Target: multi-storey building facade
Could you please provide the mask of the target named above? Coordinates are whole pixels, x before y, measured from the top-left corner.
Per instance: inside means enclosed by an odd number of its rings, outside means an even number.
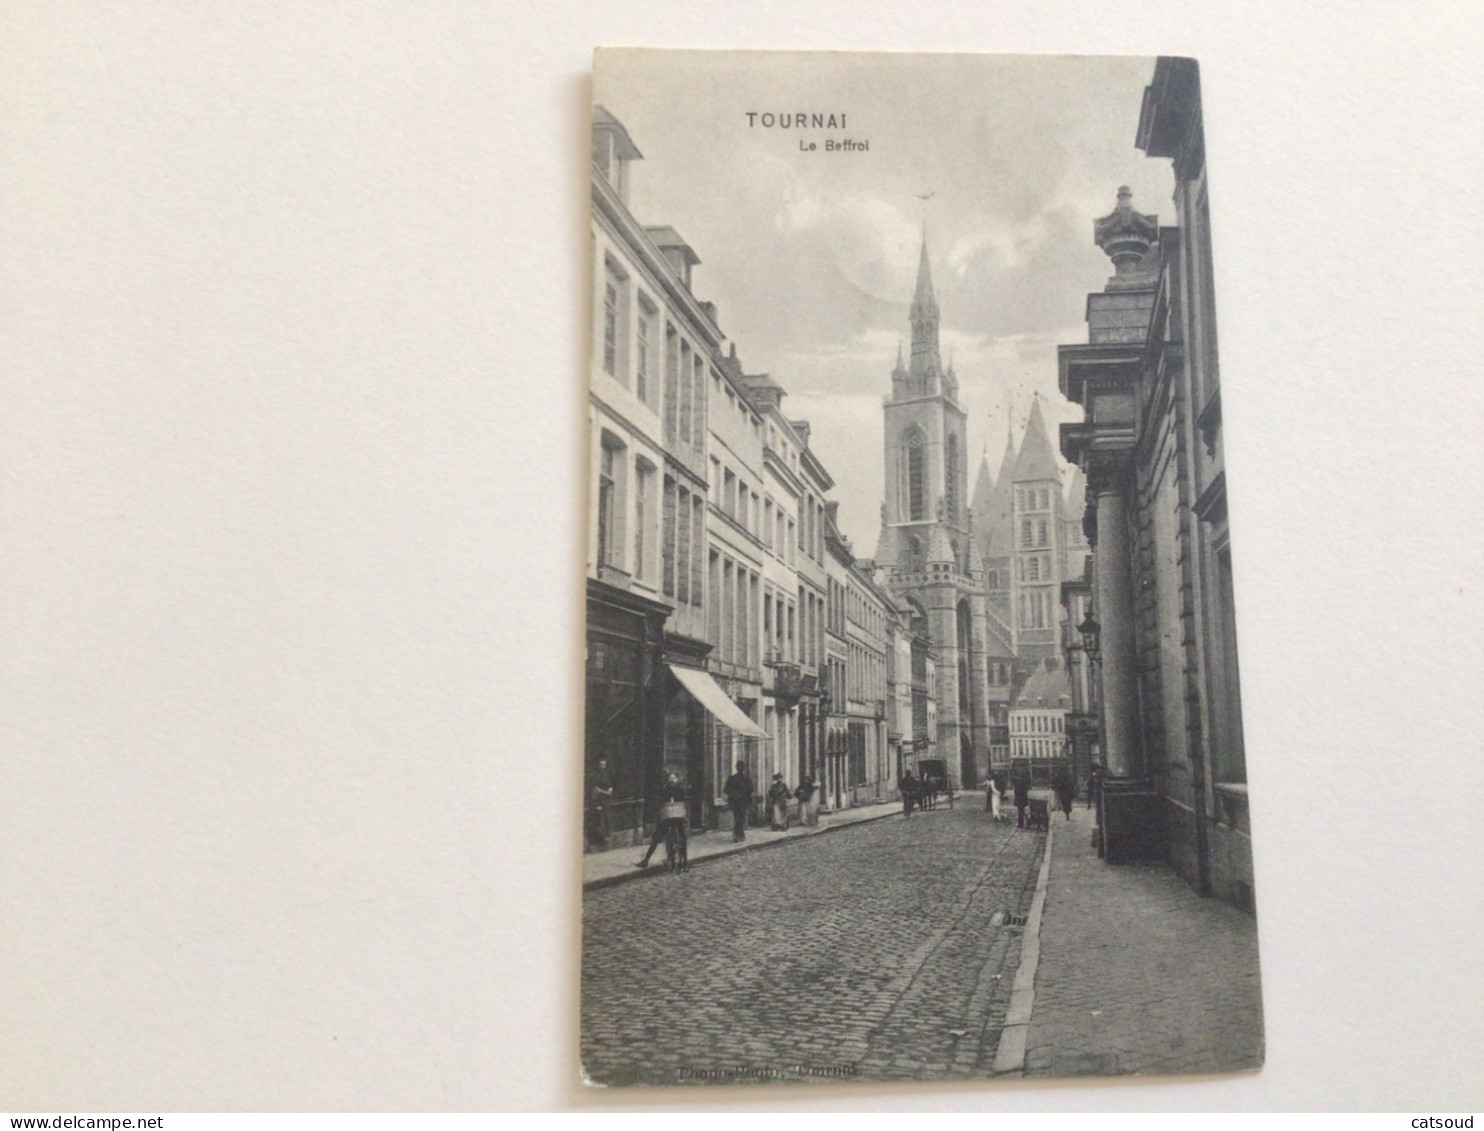
[[[659,783],[673,771],[689,786],[692,821],[704,821],[708,786],[708,737],[716,720],[754,739],[763,735],[705,671],[712,648],[707,619],[709,389],[720,374],[718,359],[722,340],[713,309],[691,294],[691,268],[700,260],[673,228],[644,228],[628,209],[630,164],[642,156],[622,125],[599,106],[594,112],[592,195],[594,275],[593,350],[589,380],[589,453],[594,476],[588,521],[586,756],[589,769],[606,759],[615,790],[609,818],[613,833],[635,835],[656,816]]]
[[[643,226],[628,208],[631,164],[642,156],[622,124],[597,106],[593,126],[593,339],[589,407],[592,490],[589,518],[586,750],[589,771],[605,760],[615,790],[607,815],[612,834],[634,838],[657,818],[661,782],[672,772],[686,784],[692,826],[714,826],[726,778],[741,760],[761,786],[778,772],[792,785],[810,773],[826,787],[825,803],[850,804],[891,795],[902,759],[889,742],[890,685],[899,629],[904,633],[902,731],[923,754],[934,739],[935,685],[927,635],[901,622],[895,602],[854,559],[827,498],[834,481],[809,445],[810,426],[785,418],[782,386],[765,374],[747,374],[721,332],[713,305],[695,298],[691,276],[700,256],[673,227]],[[967,690],[970,648],[956,651],[957,688]],[[979,569],[969,551],[962,584]]]
[[[856,560],[851,542],[836,527],[836,504],[828,503],[824,515],[827,561],[826,600],[827,656],[826,685],[829,692],[830,716],[827,728],[824,786],[827,804],[836,807],[888,800],[896,788],[897,769],[888,740],[888,683],[895,646],[891,634],[901,628],[896,601],[873,579],[874,564]]]
[[[760,516],[763,488],[763,420],[736,380],[735,351],[730,359],[723,359],[713,373],[708,420],[710,495],[708,505],[707,552],[707,638],[712,646],[708,668],[718,685],[752,722],[761,724],[765,643],[762,628],[763,569],[767,554]],[[738,761],[745,762],[755,778],[767,766],[767,745],[753,736],[711,723],[706,795],[714,812],[725,806],[722,787]]]
[[[1198,71],[1193,60],[1160,58],[1144,98],[1135,144],[1150,156],[1173,159],[1175,227],[1135,211],[1125,187],[1113,212],[1094,223],[1095,240],[1113,260],[1115,274],[1088,302],[1089,341],[1059,348],[1061,390],[1085,409],[1086,423],[1062,428],[1061,449],[1087,472],[1088,526],[1094,538],[1095,612],[1100,625],[1101,741],[1108,774],[1102,811],[1105,856],[1110,860],[1167,858],[1198,888],[1251,907],[1253,888],[1237,669],[1206,173]]]

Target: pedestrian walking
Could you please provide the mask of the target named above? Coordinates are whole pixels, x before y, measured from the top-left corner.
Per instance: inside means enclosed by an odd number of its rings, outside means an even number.
[[[918,795],[919,783],[909,768],[901,779],[899,785],[904,811],[904,816],[910,818]]]
[[[996,822],[1003,820],[1003,789],[999,775],[993,773],[988,780],[986,805],[992,815],[992,819]]]
[[[792,797],[792,792],[787,786],[781,773],[775,773],[767,795],[769,805],[770,827],[773,831],[787,831],[789,824],[789,803]]]
[[[1087,793],[1087,808],[1091,809],[1096,807],[1100,799],[1104,774],[1103,766],[1095,761],[1089,770]]]
[[[811,774],[806,774],[795,791],[795,797],[799,802],[801,823],[805,826],[814,826],[817,822],[812,799],[817,787]]]
[[[614,793],[614,787],[606,759],[600,758],[589,775],[586,814],[587,839],[590,847],[597,849],[607,849],[610,836],[609,815],[609,805]]]
[[[1023,828],[1027,827],[1027,811],[1030,801],[1030,781],[1023,773],[1014,778],[1014,803],[1018,811],[1017,828]]]
[[[1059,766],[1053,774],[1052,788],[1058,803],[1064,814],[1065,819],[1069,821],[1075,792],[1075,783],[1070,769],[1065,766]]]
[[[744,841],[747,816],[754,796],[754,784],[743,761],[737,761],[736,772],[727,779],[723,792],[733,819],[733,842]]]
[[[680,782],[677,774],[671,771],[660,791],[661,801],[661,817],[657,822],[648,848],[643,857],[634,867],[647,868],[650,858],[658,846],[664,843],[667,835],[673,830],[679,837],[679,858],[683,865],[687,855],[687,833],[684,812],[687,790]]]

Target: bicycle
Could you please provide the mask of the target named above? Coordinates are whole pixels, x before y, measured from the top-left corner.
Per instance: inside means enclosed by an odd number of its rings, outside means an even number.
[[[669,802],[662,807],[662,819],[666,820],[665,839],[666,869],[672,873],[688,870],[688,840],[684,823],[686,817],[684,804],[680,802]]]
[[[676,824],[671,824],[666,831],[665,846],[667,870],[673,873],[688,870],[687,837],[684,828]]]

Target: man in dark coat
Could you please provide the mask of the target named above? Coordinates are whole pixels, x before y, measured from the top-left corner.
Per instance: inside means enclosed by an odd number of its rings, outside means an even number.
[[[600,758],[591,772],[589,780],[587,815],[588,837],[589,844],[596,849],[607,849],[610,834],[608,806],[614,794],[614,787],[606,759]]]
[[[812,826],[818,822],[813,810],[813,797],[817,787],[812,774],[806,774],[793,794],[800,804],[800,820],[803,825]]]
[[[1075,790],[1074,780],[1070,769],[1065,766],[1059,766],[1053,774],[1052,787],[1059,806],[1064,813],[1065,819],[1069,820],[1073,802]]]
[[[900,781],[900,791],[904,809],[904,816],[910,817],[919,792],[919,783],[909,768]]]
[[[723,791],[733,818],[733,841],[738,842],[745,840],[745,831],[747,816],[754,794],[754,785],[747,771],[745,762],[739,760],[736,764],[736,772],[727,779]]]
[[[1014,784],[1014,802],[1018,811],[1017,828],[1025,828],[1027,824],[1027,819],[1026,815],[1030,800],[1030,781],[1025,775],[1015,777]]]

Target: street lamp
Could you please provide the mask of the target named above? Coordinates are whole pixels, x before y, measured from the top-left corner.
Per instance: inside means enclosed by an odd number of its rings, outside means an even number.
[[[1083,647],[1091,662],[1096,662],[1100,655],[1100,625],[1089,609],[1085,619],[1077,627],[1083,641]]]

